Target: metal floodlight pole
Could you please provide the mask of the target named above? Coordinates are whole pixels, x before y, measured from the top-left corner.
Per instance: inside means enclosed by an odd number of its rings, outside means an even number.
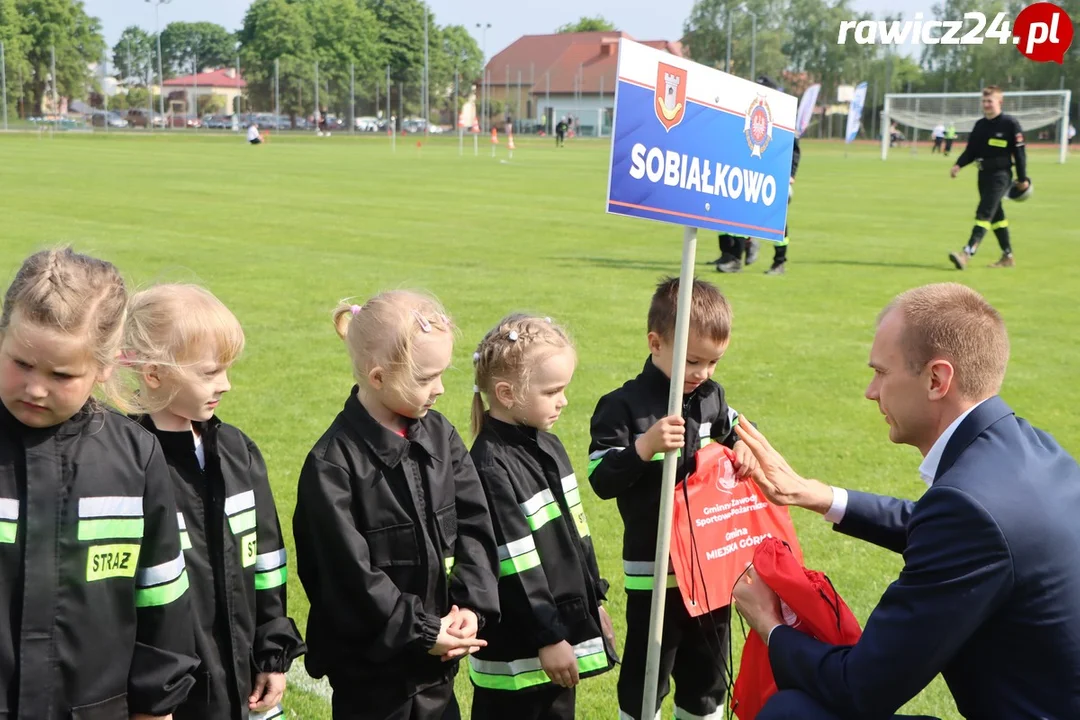
[[[349,133],[353,134],[355,130],[355,77],[354,62],[350,62],[350,104]]]
[[[240,69],[240,57],[238,52],[236,57],[235,72],[235,78],[237,85],[237,94],[236,98],[237,110],[238,114],[242,110],[243,88],[240,87],[241,76]]]
[[[279,59],[275,59],[274,64],[275,79],[274,80],[274,105],[275,119],[274,117],[275,130],[277,129],[277,125],[280,121],[280,107],[279,64]],[[237,117],[239,114],[239,105],[238,103],[237,112]],[[236,120],[239,121],[239,116]]]
[[[317,60],[314,63],[314,86],[315,90],[314,97],[314,117],[317,133],[321,132],[319,125],[321,119],[319,93],[319,64]]]
[[[756,33],[757,17],[755,13],[750,13],[752,22],[752,38],[751,57],[750,80],[755,81],[757,77],[756,72]]]
[[[106,133],[108,133],[109,105],[109,97],[106,85],[106,80],[108,76],[108,54],[105,50],[102,66],[102,86],[103,108],[104,112],[103,119],[103,124]],[[5,85],[3,74],[3,46],[0,42],[0,87]],[[4,123],[5,131],[7,128],[6,92],[5,92],[4,103]]]
[[[482,40],[481,44],[484,63],[481,90],[481,115],[480,126],[481,132],[486,131],[487,121],[487,105],[489,98],[489,72],[487,68],[488,63],[488,59],[486,51],[486,31],[493,26],[489,21],[488,23],[476,23],[476,27],[482,31]]]
[[[675,450],[664,454],[660,511],[655,554],[647,658],[641,718],[647,720],[656,716],[656,698],[658,689],[661,645],[666,602],[672,519],[679,451]],[[697,229],[686,226],[683,237],[683,252],[679,287],[672,368],[668,404],[668,415],[682,415],[683,391],[697,240]]]
[[[198,117],[198,70],[197,53],[193,53],[193,73],[194,89],[192,114],[194,119]],[[197,124],[196,126],[196,132],[198,129]]]
[[[725,72],[730,74],[731,56],[732,28],[731,17],[731,10],[729,5],[726,10],[727,39],[725,61]]]
[[[3,117],[3,127],[4,131],[8,131],[8,116],[6,86],[6,64],[4,44],[0,40],[0,107],[2,107]],[[106,111],[106,128],[107,126],[107,109]]]
[[[50,45],[51,55],[51,82],[52,88],[53,110],[54,117],[53,126],[55,128],[59,119],[59,113],[58,92],[57,87],[58,83],[56,71],[55,58],[55,45]]]
[[[160,38],[159,11],[160,5],[167,4],[172,0],[146,0],[146,2],[155,4],[155,28],[157,51],[159,90],[159,113],[164,117],[163,79],[161,47]],[[150,124],[153,125],[152,110],[152,103],[151,105],[151,113]]]
[[[430,121],[430,103],[429,80],[429,43],[428,18],[429,12],[426,3],[423,4],[424,14],[424,63],[422,89],[423,93],[422,104],[422,108],[424,116],[424,130],[425,138],[429,133],[428,125]]]

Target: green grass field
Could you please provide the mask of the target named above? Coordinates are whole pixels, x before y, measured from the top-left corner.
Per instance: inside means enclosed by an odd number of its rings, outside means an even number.
[[[232,373],[233,388],[220,413],[252,436],[265,454],[288,541],[297,477],[304,456],[340,408],[352,383],[346,352],[331,327],[330,312],[339,299],[399,287],[423,287],[441,297],[462,330],[439,409],[466,433],[471,389],[471,352],[484,332],[507,311],[525,309],[552,316],[572,329],[581,358],[565,416],[556,429],[584,478],[590,414],[598,397],[637,373],[645,357],[645,312],[656,279],[679,271],[681,232],[677,227],[605,215],[608,144],[580,139],[557,151],[549,140],[520,139],[512,163],[493,161],[488,144],[460,158],[455,139],[439,139],[417,150],[414,139],[400,139],[394,155],[386,138],[275,137],[256,149],[231,136],[10,135],[0,137],[0,277],[9,281],[25,254],[61,242],[117,262],[135,286],[160,281],[197,281],[209,287],[233,309],[246,327],[249,348]],[[866,363],[876,313],[895,293],[920,284],[958,279],[981,291],[1005,314],[1014,344],[1003,395],[1019,413],[1052,433],[1074,454],[1080,452],[1080,365],[1076,353],[1080,251],[1076,190],[1080,185],[1080,154],[1058,166],[1055,151],[1032,149],[1029,163],[1038,191],[1031,203],[1008,205],[1018,268],[986,270],[998,253],[992,236],[967,272],[953,271],[945,255],[966,241],[977,200],[974,167],[949,180],[949,159],[899,149],[883,164],[869,143],[845,153],[842,144],[806,141],[791,216],[791,264],[785,277],[763,277],[771,251],[742,275],[720,275],[704,264],[699,271],[726,291],[736,312],[733,342],[717,373],[732,405],[753,419],[801,473],[850,487],[916,498],[922,490],[915,449],[890,445],[882,416],[861,394],[870,378]],[[832,533],[820,517],[793,512],[808,565],[826,571],[862,621],[901,567],[900,557]],[[621,526],[614,502],[602,502],[583,490],[602,570],[615,588],[621,587]],[[604,719],[616,716],[615,671],[580,686],[578,717]],[[940,678],[904,709],[948,718],[958,715]],[[300,692],[295,681],[287,703],[293,718],[330,718],[317,692]],[[290,612],[304,629],[308,608],[291,558]],[[699,239],[698,262],[716,257],[715,235],[702,232]],[[621,634],[624,594],[616,588],[608,606]],[[461,672],[458,696],[467,709],[471,692]]]

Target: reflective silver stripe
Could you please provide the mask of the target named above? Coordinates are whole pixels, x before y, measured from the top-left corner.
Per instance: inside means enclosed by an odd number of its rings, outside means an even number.
[[[151,567],[139,569],[136,578],[136,587],[149,587],[174,581],[183,573],[185,566],[183,551],[177,557],[164,563]]]
[[[0,520],[17,520],[19,515],[19,499],[0,498]]]
[[[226,498],[224,506],[225,514],[230,516],[242,511],[250,509],[255,507],[255,498],[253,490],[249,490]]]
[[[619,720],[637,720],[636,716],[628,713],[621,709],[620,708],[619,715]],[[660,720],[661,713],[658,709],[654,717],[654,720]]]
[[[177,512],[177,516],[178,526],[181,531],[186,530],[186,522],[182,512]]]
[[[470,662],[474,670],[480,673],[491,675],[515,676],[525,672],[541,670],[542,666],[539,657],[525,658],[507,662],[501,661],[491,661],[479,659],[474,656],[470,656]],[[602,638],[594,638],[573,646],[574,654],[578,658],[605,652]]]
[[[255,568],[257,572],[265,572],[271,570],[276,569],[285,565],[287,558],[285,548],[270,552],[261,554],[256,557]]]
[[[103,496],[101,497],[87,497],[79,499],[79,518],[120,517],[143,517],[143,498],[139,496]]]
[[[532,534],[523,538],[519,539],[498,547],[498,556],[500,561],[505,560],[509,558],[518,556],[536,549],[535,543]]]
[[[739,421],[739,413],[732,408],[730,406],[728,409],[728,419],[731,426],[733,427],[737,425]]]
[[[596,451],[590,454],[589,457],[590,460],[596,460],[600,459],[610,452],[617,452],[626,449],[622,447],[613,447],[600,450]]]
[[[701,715],[692,713],[676,705],[674,708],[674,718],[677,720],[723,720],[724,710],[722,707],[706,715]]]
[[[565,493],[577,488],[578,484],[575,473],[571,473],[571,474],[561,479],[562,488]]]
[[[652,576],[654,572],[655,563],[651,561],[624,561],[624,574],[632,576]],[[674,572],[673,567],[669,561],[668,570],[669,574]]]
[[[520,505],[525,515],[530,516],[536,513],[545,506],[555,502],[554,496],[549,489],[545,489],[535,495]]]
[[[704,422],[700,425],[699,432],[699,437],[704,438],[710,437],[712,428],[712,422]]]

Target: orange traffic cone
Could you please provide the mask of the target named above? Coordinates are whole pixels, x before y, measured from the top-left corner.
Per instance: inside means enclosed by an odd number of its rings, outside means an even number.
[[[508,149],[512,152],[515,148],[513,137],[512,133],[511,135],[508,136]]]
[[[474,117],[473,123],[471,127],[471,132],[479,134],[481,130],[477,117]]]
[[[499,144],[497,128],[492,127],[491,132],[491,141],[493,145]]]

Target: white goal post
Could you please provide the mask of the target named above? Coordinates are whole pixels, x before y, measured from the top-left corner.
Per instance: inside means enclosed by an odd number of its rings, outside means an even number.
[[[983,117],[981,106],[981,92],[963,93],[891,93],[885,95],[881,126],[881,159],[887,159],[890,142],[890,127],[893,122],[920,130],[930,131],[937,125],[954,125],[958,133],[969,133],[977,120]],[[1059,163],[1065,163],[1068,152],[1069,109],[1071,102],[1071,90],[1046,90],[1048,91],[1004,92],[1003,112],[1017,118],[1028,140],[1034,139],[1033,131],[1049,126],[1058,125],[1058,138],[1060,146]]]

